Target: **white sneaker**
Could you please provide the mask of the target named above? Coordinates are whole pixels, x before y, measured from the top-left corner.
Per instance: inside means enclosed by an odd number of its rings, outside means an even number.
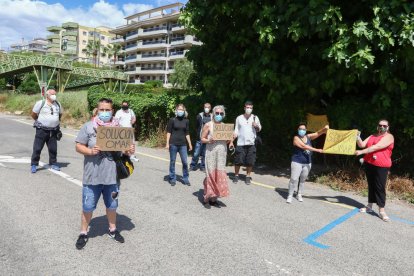
[[[299,194],[297,195],[297,199],[299,202],[303,202],[303,199],[301,194]]]
[[[292,201],[293,196],[292,198],[292,196],[288,196],[286,202],[287,203],[289,203],[289,205]]]

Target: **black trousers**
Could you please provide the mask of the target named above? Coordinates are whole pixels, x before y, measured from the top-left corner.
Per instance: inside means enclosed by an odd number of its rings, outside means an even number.
[[[40,156],[42,150],[45,144],[47,145],[49,154],[49,164],[53,164],[57,162],[57,140],[56,138],[57,130],[47,130],[39,128],[36,128],[36,133],[33,146],[33,151],[31,159],[31,165],[37,165],[39,164]]]
[[[386,197],[386,184],[389,168],[378,167],[367,163],[366,162],[365,167],[366,175],[368,183],[368,203],[375,203],[381,208],[385,207]]]

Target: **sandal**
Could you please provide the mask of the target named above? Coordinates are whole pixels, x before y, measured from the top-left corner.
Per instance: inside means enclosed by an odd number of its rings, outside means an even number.
[[[385,212],[379,212],[379,217],[385,222],[389,222],[390,220],[390,219]]]
[[[373,212],[372,208],[371,208],[367,206],[360,208],[359,211],[361,213],[371,213]]]

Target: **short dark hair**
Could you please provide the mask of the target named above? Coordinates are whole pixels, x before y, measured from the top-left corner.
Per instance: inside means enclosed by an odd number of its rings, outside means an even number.
[[[125,100],[121,102],[123,103],[122,104],[126,103],[127,104],[129,105],[129,102]]]
[[[112,99],[108,98],[103,98],[99,99],[98,103],[108,103],[113,104],[113,103]]]
[[[297,126],[298,129],[300,126],[305,126],[307,129],[307,123],[305,122],[300,122]]]
[[[245,102],[244,106],[251,105],[253,106],[253,102],[249,100]]]

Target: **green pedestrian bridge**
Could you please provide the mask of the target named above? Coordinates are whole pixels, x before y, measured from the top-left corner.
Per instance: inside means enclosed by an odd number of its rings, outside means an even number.
[[[122,84],[127,81],[127,75],[122,72],[111,70],[98,69],[83,67],[78,67],[73,65],[73,60],[55,56],[41,55],[33,55],[27,56],[23,55],[5,54],[0,54],[0,78],[12,76],[24,73],[34,72],[37,78],[40,91],[43,89],[47,90],[53,78],[56,77],[57,91],[62,92],[66,89],[73,89],[98,84],[108,85],[108,88],[115,91],[118,86],[121,91],[122,89]],[[78,76],[76,78],[70,76]]]

